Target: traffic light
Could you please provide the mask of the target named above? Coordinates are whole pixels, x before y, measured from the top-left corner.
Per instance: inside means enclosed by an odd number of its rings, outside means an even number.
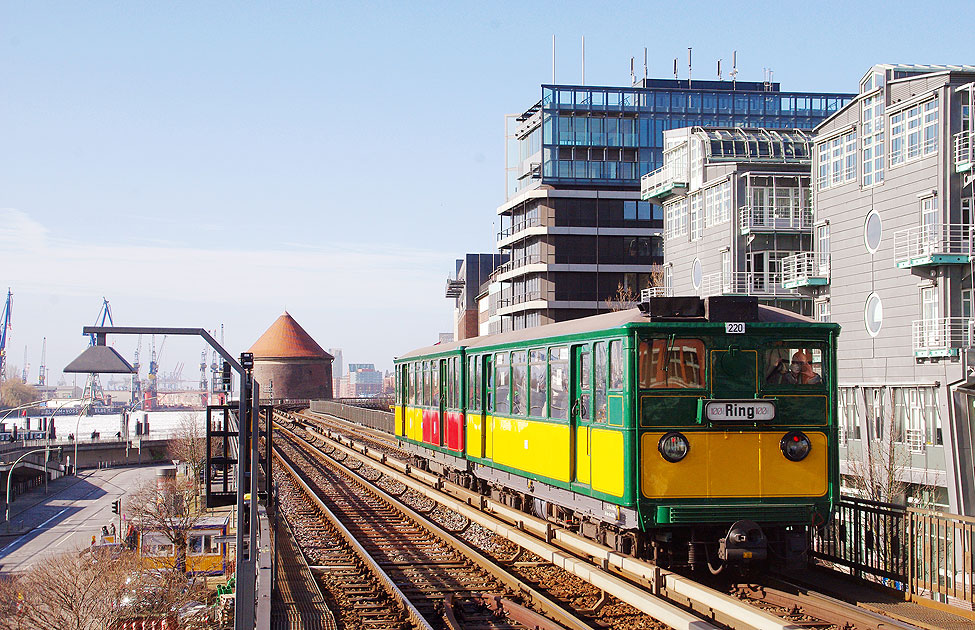
[[[121,509],[121,501],[122,500],[118,499],[112,502],[112,512],[115,514],[119,514]]]

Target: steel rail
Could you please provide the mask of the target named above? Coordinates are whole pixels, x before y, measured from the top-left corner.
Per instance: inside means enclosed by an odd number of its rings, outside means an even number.
[[[387,592],[407,613],[413,625],[421,630],[434,630],[430,624],[413,604],[397,586],[392,579],[362,546],[336,516],[299,475],[280,455],[275,447],[278,463],[295,481],[329,521],[329,522],[374,574]]]
[[[369,490],[433,535],[441,539],[461,553],[484,571],[497,578],[514,591],[526,595],[546,613],[552,616],[561,626],[570,630],[596,630],[558,602],[500,566],[464,541],[444,529],[395,497],[375,486],[375,482],[370,481],[354,470],[350,469],[342,463],[330,458],[336,464],[358,479],[369,485]],[[297,439],[307,443],[304,439],[285,428],[279,426],[279,430],[285,431]]]
[[[329,436],[331,446],[361,462],[374,467],[378,464],[384,467],[381,472],[428,498],[464,516],[488,530],[535,554],[544,560],[565,570],[676,630],[718,630],[718,626],[657,596],[638,585],[566,552],[525,531],[523,524],[534,517],[519,512],[514,524],[504,523],[482,511],[488,502],[485,498],[473,493],[464,501],[445,495],[438,489],[446,484],[434,475],[413,470],[409,465],[382,457],[382,461],[368,455],[368,448],[362,449],[351,448]],[[749,626],[739,625],[733,627],[739,630],[750,628],[754,630],[800,630],[799,626],[781,623],[780,619],[768,615],[769,619],[779,621],[778,625]],[[427,477],[434,482],[435,488],[413,479],[411,472]],[[743,614],[756,609],[737,601],[737,612]],[[556,530],[547,523],[550,537]],[[396,469],[400,466],[404,468],[403,473]]]
[[[730,596],[644,561],[621,554],[603,545],[471,491],[445,481],[435,474],[415,469],[408,464],[392,459],[350,439],[343,442],[341,436],[312,431],[323,438],[336,443],[354,457],[396,469],[413,483],[397,479],[433,500],[455,510],[470,509],[467,505],[475,505],[488,510],[515,525],[517,530],[532,534],[535,540],[542,540],[572,554],[572,562],[579,562],[577,557],[592,558],[593,563],[607,570],[614,568],[631,580],[650,587],[656,601],[672,600],[735,630],[798,630],[799,626]],[[452,501],[463,501],[465,508],[457,508],[445,502],[444,489],[449,489]],[[506,527],[494,532],[506,537],[511,531]],[[650,611],[617,595],[621,599],[652,615]],[[575,574],[588,581],[587,572],[580,568],[584,572]]]

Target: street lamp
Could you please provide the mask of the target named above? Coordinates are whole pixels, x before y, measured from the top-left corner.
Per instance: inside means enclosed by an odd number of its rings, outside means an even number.
[[[6,491],[6,502],[5,521],[9,529],[10,515],[11,483],[14,469],[26,456],[37,453],[47,451],[47,446],[42,449],[35,449],[24,453],[21,457],[16,460],[8,471],[8,475]],[[45,470],[47,463],[45,460]]]

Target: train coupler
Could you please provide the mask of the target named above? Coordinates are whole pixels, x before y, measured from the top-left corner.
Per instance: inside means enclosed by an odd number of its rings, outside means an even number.
[[[762,561],[766,559],[768,554],[768,540],[761,528],[757,523],[747,520],[741,520],[732,525],[725,537],[719,539],[718,557],[723,561],[732,563],[756,561]]]

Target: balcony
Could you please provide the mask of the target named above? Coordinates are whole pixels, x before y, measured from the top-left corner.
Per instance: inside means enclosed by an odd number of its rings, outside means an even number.
[[[541,264],[545,262],[540,254],[532,254],[521,258],[510,260],[497,267],[492,273],[490,277],[491,282],[496,281],[503,275],[521,267],[533,264]]]
[[[824,255],[813,252],[802,252],[782,259],[782,285],[784,289],[796,289],[800,287],[817,286],[823,286],[829,284],[830,262],[828,253]]]
[[[736,272],[729,274],[718,272],[703,276],[701,287],[697,292],[703,297],[718,295],[740,295],[764,297],[798,297],[799,295],[795,289],[782,287],[782,274],[765,272]]]
[[[962,172],[972,170],[975,165],[975,142],[973,142],[973,130],[966,130],[954,135],[954,160],[956,172]]]
[[[645,201],[655,199],[664,198],[676,192],[686,192],[688,185],[688,168],[685,160],[675,160],[641,178],[641,199]]]
[[[643,302],[647,302],[650,298],[659,297],[670,297],[673,295],[672,288],[660,286],[655,286],[642,289],[640,295],[640,300]]]
[[[972,248],[972,226],[968,224],[936,224],[917,226],[896,232],[894,236],[895,260],[898,268],[905,268],[951,264],[966,264],[971,260]]]
[[[497,233],[496,241],[501,241],[528,228],[540,226],[541,222],[539,218],[535,217],[522,220]]]
[[[972,330],[973,320],[966,318],[919,319],[912,322],[912,342],[915,358],[924,358],[957,357],[961,349],[972,346]]]
[[[456,298],[462,295],[465,285],[465,281],[461,279],[453,279],[448,277],[446,283],[445,298]]]
[[[807,207],[800,208],[792,207],[781,208],[777,207],[747,207],[741,208],[740,219],[740,233],[743,235],[755,232],[809,231],[813,226],[813,217],[811,209]]]

